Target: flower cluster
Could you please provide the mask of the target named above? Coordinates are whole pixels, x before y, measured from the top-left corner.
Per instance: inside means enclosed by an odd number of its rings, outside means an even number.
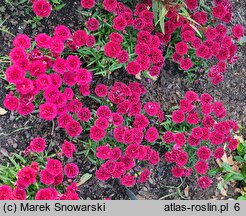
[[[63,167],[61,160],[51,158],[47,158],[47,162],[44,168],[43,163],[32,162],[30,166],[25,166],[18,171],[16,175],[17,179],[14,185],[15,186],[13,190],[10,186],[4,185],[0,187],[0,200],[6,199],[7,200],[13,199],[16,200],[25,200],[27,197],[27,193],[29,187],[32,187],[32,190],[37,190],[35,197],[36,200],[74,200],[80,199],[77,193],[76,194],[77,187],[75,183],[73,183],[67,187],[64,194],[60,194],[56,187],[59,188],[64,182],[64,174],[68,177],[68,182],[72,182],[72,178],[77,177],[79,170],[77,165],[73,163],[68,163]],[[26,155],[32,151],[38,153],[44,152],[46,143],[44,139],[39,137],[33,139],[30,143],[29,147],[25,151]],[[74,148],[73,144],[66,141],[65,140],[62,146],[62,152],[69,156],[74,152]],[[37,188],[33,188],[34,184],[39,186]]]
[[[53,38],[43,33],[39,34],[35,38],[36,48],[30,50],[31,44],[31,40],[27,35],[21,34],[16,37],[13,42],[14,47],[9,54],[12,64],[6,71],[6,78],[9,83],[14,84],[16,88],[16,92],[10,92],[6,97],[4,101],[5,107],[10,110],[16,111],[21,115],[25,116],[33,112],[35,108],[39,109],[39,116],[45,120],[52,120],[58,117],[60,126],[65,128],[69,136],[75,137],[81,133],[82,129],[79,123],[70,116],[77,114],[81,116],[83,115],[81,110],[83,110],[82,104],[76,97],[75,90],[79,89],[80,95],[87,97],[90,93],[89,85],[92,81],[92,73],[85,68],[81,68],[81,62],[78,56],[69,54],[66,58],[62,58],[63,50],[74,42],[78,47],[86,45],[87,34],[83,31],[75,31],[73,35],[67,27],[60,25],[55,28]]]
[[[232,7],[228,0],[214,1],[214,6],[212,10],[213,19],[209,15],[206,11],[201,11],[197,0],[185,0],[189,15],[180,13],[180,7],[170,6],[166,15],[167,20],[165,21],[164,28],[165,34],[161,36],[165,42],[169,44],[169,49],[173,50],[172,56],[170,56],[174,62],[178,63],[181,69],[187,71],[192,70],[197,67],[203,67],[207,64],[202,63],[214,58],[217,63],[211,67],[208,76],[213,84],[215,85],[223,81],[223,75],[226,71],[227,63],[232,64],[236,62],[237,58],[236,54],[237,50],[237,46],[236,42],[240,40],[244,33],[243,27],[240,25],[234,25],[229,33],[228,27],[225,24],[230,22],[232,17]],[[217,18],[219,21],[215,22]]]
[[[120,179],[121,184],[129,187],[133,186],[136,182],[143,183],[149,178],[150,174],[147,164],[156,166],[159,161],[159,153],[152,149],[148,143],[155,143],[159,137],[158,129],[155,126],[151,121],[156,122],[157,119],[161,123],[164,119],[164,113],[161,111],[160,104],[156,102],[148,102],[143,105],[140,101],[140,96],[145,93],[145,89],[140,83],[133,82],[128,85],[118,82],[116,82],[107,94],[108,99],[112,102],[112,106],[101,106],[97,109],[95,123],[90,130],[90,138],[95,142],[100,142],[100,144],[96,150],[96,156],[104,162],[97,171],[96,175],[98,179],[105,181],[111,178],[116,178]],[[113,136],[108,144],[106,138],[111,136]],[[140,173],[139,166],[142,167]],[[135,175],[139,176],[137,180]],[[114,112],[111,110],[117,110]],[[156,118],[156,120],[151,120]]]
[[[117,3],[117,7],[112,11],[117,15],[113,20],[113,27],[116,31],[125,32],[126,27],[130,27],[134,29],[138,32],[136,40],[137,42],[135,46],[135,53],[136,57],[127,63],[126,70],[129,74],[136,75],[144,71],[148,71],[151,77],[155,77],[159,75],[161,67],[164,65],[164,58],[162,52],[160,48],[161,43],[159,37],[155,34],[153,34],[154,28],[153,20],[155,15],[148,9],[146,4],[137,4],[134,13],[130,8],[126,7],[121,3]],[[116,57],[120,63],[124,63],[129,59],[124,56],[127,56],[127,50],[121,50],[121,46],[119,42],[118,45],[113,45],[111,40],[105,47],[118,47],[119,51]],[[117,41],[114,42],[117,43]]]
[[[117,0],[103,0],[103,6],[105,10],[113,14],[114,17],[111,24],[105,17],[104,22],[111,26],[111,32],[109,35],[109,41],[105,44],[103,49],[105,56],[114,59],[116,59],[119,64],[126,65],[126,70],[128,74],[135,75],[139,75],[143,72],[151,77],[156,77],[159,75],[160,71],[164,64],[164,59],[161,47],[161,42],[158,36],[154,31],[154,15],[147,6],[147,4],[137,4],[134,11],[133,10]],[[87,21],[86,25],[89,31],[97,31],[99,26],[99,22],[96,18],[91,18]],[[94,1],[81,1],[82,7],[85,8],[93,8]],[[133,37],[136,42],[133,43],[131,38],[128,37],[129,33]],[[130,42],[133,47],[129,46]]]
[[[233,132],[237,132],[239,128],[237,124],[232,120],[222,120],[226,115],[226,110],[221,102],[213,101],[212,96],[206,93],[202,94],[199,98],[198,94],[192,91],[188,91],[185,95],[184,99],[180,101],[180,105],[179,110],[175,110],[172,114],[172,121],[176,124],[184,125],[185,123],[189,128],[183,133],[174,133],[171,131],[164,132],[163,139],[164,143],[168,145],[173,145],[170,151],[166,152],[164,156],[167,162],[171,163],[175,163],[175,167],[172,170],[172,174],[176,177],[189,177],[194,169],[195,172],[200,175],[206,175],[209,168],[209,164],[208,160],[212,157],[216,159],[222,158],[226,150],[234,150],[237,148],[238,142],[233,136]],[[210,186],[211,182],[207,176],[203,176],[198,179],[198,185],[202,188],[206,188]],[[195,155],[198,160],[193,159]]]

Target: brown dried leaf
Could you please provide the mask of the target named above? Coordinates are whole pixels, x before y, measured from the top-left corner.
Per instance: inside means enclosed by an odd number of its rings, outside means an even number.
[[[226,154],[225,153],[221,159],[222,161],[230,165],[234,165],[235,164],[235,160],[234,162],[233,157],[231,154],[228,158]]]
[[[241,144],[244,140],[243,136],[241,135],[234,135],[234,138],[240,141]]]
[[[184,189],[184,193],[186,197],[189,197],[189,186],[188,186]]]
[[[86,173],[80,178],[80,182],[77,183],[78,188],[80,186],[89,180],[92,176],[92,174]]]
[[[222,161],[220,159],[216,159],[216,162],[221,169],[222,166]]]

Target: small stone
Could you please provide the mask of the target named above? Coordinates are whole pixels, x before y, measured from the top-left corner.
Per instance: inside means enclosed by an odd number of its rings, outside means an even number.
[[[6,149],[2,148],[1,148],[0,152],[5,156],[8,157],[9,155],[8,151]]]

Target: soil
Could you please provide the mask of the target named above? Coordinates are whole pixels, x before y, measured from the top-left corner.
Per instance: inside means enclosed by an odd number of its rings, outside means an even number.
[[[144,84],[148,91],[142,100],[147,101],[156,101],[160,103],[165,112],[177,104],[187,90],[193,90],[199,93],[207,92],[214,96],[216,100],[222,101],[227,109],[228,117],[235,120],[245,127],[246,123],[246,94],[245,90],[246,84],[246,51],[245,46],[239,47],[237,63],[228,69],[223,82],[216,86],[212,85],[204,73],[197,74],[195,81],[191,82],[185,79],[185,75],[178,71],[174,64],[167,62],[166,65],[157,81],[153,83],[143,78],[140,82]],[[196,178],[190,178],[183,181],[173,178],[170,171],[171,167],[162,159],[159,165],[154,168],[150,179],[146,184],[129,189],[122,186],[115,180],[111,180],[105,183],[99,181],[94,177],[78,188],[81,198],[86,199],[103,199],[109,197],[113,199],[218,199],[226,199],[236,197],[235,188],[229,185],[227,196],[221,194],[217,187],[218,181],[221,177],[219,173],[214,177],[214,181],[212,186],[207,190],[203,190],[199,189],[196,183]],[[33,29],[27,21],[33,17],[33,13],[27,4],[21,4],[17,6],[17,0],[11,5],[4,0],[0,0],[0,23],[5,20],[1,27],[7,29],[11,34],[0,32],[0,56],[7,55],[12,46],[11,42],[17,33],[24,33],[32,37],[41,32],[50,33],[56,25],[61,24],[68,26],[71,30],[75,30],[79,29],[83,22],[83,18],[76,10],[80,10],[79,1],[66,0],[66,6],[60,11],[53,11],[50,17],[42,20],[40,25]],[[41,120],[35,114],[24,117],[20,117],[15,113],[9,111],[6,115],[0,116],[0,159],[4,165],[8,157],[12,152],[19,153],[25,149],[28,145],[29,140],[35,137],[40,136],[51,142],[53,146],[58,146],[63,142],[66,137],[64,131],[58,128],[55,124]],[[238,11],[234,15],[234,22],[242,24],[246,29],[246,1],[241,1],[233,0],[234,11]],[[82,155],[78,154],[74,159],[83,173],[95,173],[95,166]],[[116,81],[129,82],[130,78],[120,71],[111,75],[111,80],[103,79],[96,79],[93,84],[102,83],[112,84]],[[3,100],[7,92],[5,80],[0,79],[0,107],[3,107]],[[243,130],[244,137],[246,137],[246,131]],[[0,70],[5,65],[1,65]]]

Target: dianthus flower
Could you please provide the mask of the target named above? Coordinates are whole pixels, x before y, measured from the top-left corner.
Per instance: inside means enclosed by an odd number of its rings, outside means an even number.
[[[33,4],[32,8],[34,12],[37,16],[44,17],[48,17],[50,14],[52,9],[50,3],[48,1],[44,0],[36,0]]]
[[[66,164],[64,168],[64,171],[68,178],[73,178],[77,176],[79,172],[79,169],[77,165],[73,163],[68,163],[70,164]]]
[[[46,143],[44,139],[40,137],[37,137],[33,139],[30,143],[30,147],[32,151],[39,153],[44,151],[46,146]]]

